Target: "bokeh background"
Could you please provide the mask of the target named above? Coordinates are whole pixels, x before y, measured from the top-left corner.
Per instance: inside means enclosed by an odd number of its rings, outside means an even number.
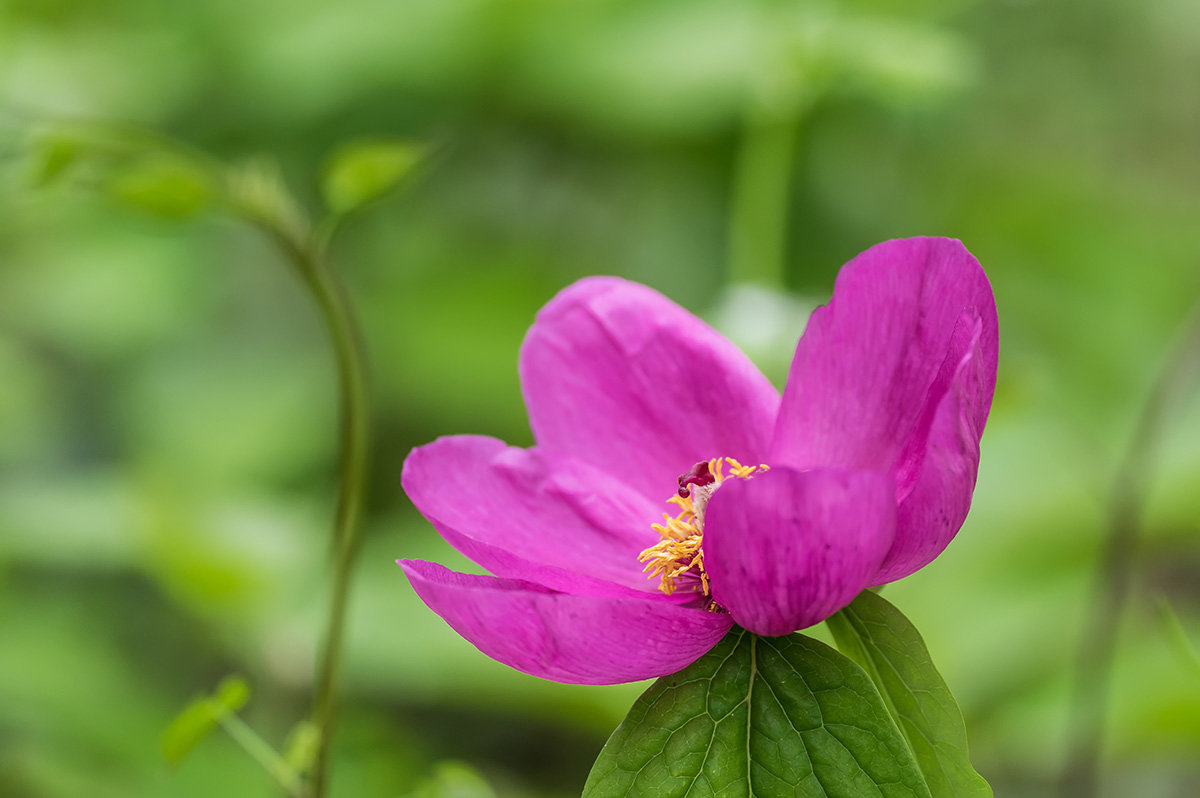
[[[515,367],[519,344],[539,305],[580,275],[614,273],[649,283],[731,334],[779,381],[808,310],[826,299],[838,266],[887,237],[937,233],[961,238],[989,270],[1001,312],[1001,376],[971,518],[940,560],[886,592],[914,620],[964,709],[977,766],[1002,796],[1050,796],[1066,751],[1069,694],[1115,473],[1146,397],[1200,291],[1200,6],[1190,0],[908,0],[902,3],[727,0],[191,0],[5,0],[0,6],[0,796],[277,796],[272,780],[228,737],[215,733],[174,769],[162,763],[158,740],[179,709],[231,672],[245,674],[255,694],[242,716],[275,745],[305,716],[329,580],[327,530],[332,512],[337,410],[332,358],[312,303],[277,250],[259,233],[211,209],[188,175],[135,147],[100,170],[87,165],[91,121],[132,125],[104,136],[140,141],[156,130],[229,164],[275,162],[305,208],[319,210],[321,177],[332,153],[362,139],[417,141],[430,153],[399,189],[344,222],[330,251],[360,310],[371,355],[376,406],[371,497],[346,654],[344,715],[335,749],[334,796],[577,795],[593,757],[643,686],[583,689],[537,681],[485,659],[420,604],[393,561],[403,555],[461,564],[403,497],[398,474],[408,449],[442,434],[474,432],[530,443]],[[1200,401],[1173,415],[1152,472],[1132,600],[1122,616],[1104,765],[1106,795],[1193,796],[1200,776],[1200,671],[1155,608],[1166,600],[1194,644],[1200,637]]]

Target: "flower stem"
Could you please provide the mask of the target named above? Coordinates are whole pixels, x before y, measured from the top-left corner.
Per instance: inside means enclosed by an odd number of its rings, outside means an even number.
[[[332,543],[334,563],[333,585],[325,638],[321,650],[314,696],[313,720],[318,736],[315,760],[311,775],[311,796],[322,798],[328,793],[329,753],[337,718],[337,688],[346,623],[350,583],[359,542],[359,522],[365,497],[369,452],[369,405],[366,352],[349,297],[341,283],[326,265],[321,246],[296,239],[279,230],[267,230],[287,254],[318,305],[335,351],[341,400],[339,490]]]
[[[1130,594],[1135,571],[1138,539],[1150,472],[1165,430],[1200,379],[1200,304],[1197,305],[1179,346],[1165,364],[1142,408],[1135,433],[1114,478],[1111,493],[1107,536],[1090,606],[1092,611],[1079,648],[1069,731],[1068,757],[1061,778],[1061,794],[1067,798],[1093,798],[1098,795],[1100,754],[1104,740],[1110,678],[1117,641],[1117,628]]]

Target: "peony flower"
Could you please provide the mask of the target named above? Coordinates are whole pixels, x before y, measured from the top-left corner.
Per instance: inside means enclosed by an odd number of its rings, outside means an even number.
[[[905,577],[931,562],[950,542],[966,518],[976,478],[980,441],[994,390],[998,343],[995,305],[987,278],[973,256],[956,239],[918,238],[885,242],[859,255],[841,270],[830,303],[814,312],[797,347],[782,397],[740,350],[697,318],[646,286],[611,277],[586,278],[563,290],[539,313],[521,348],[519,370],[536,447],[522,450],[485,436],[447,436],[411,452],[401,482],[415,505],[451,545],[496,576],[460,574],[428,561],[400,561],[422,600],[483,653],[526,673],[562,682],[602,684],[639,680],[679,671],[707,651],[736,624],[759,635],[776,636],[817,624],[849,603],[862,589]]]

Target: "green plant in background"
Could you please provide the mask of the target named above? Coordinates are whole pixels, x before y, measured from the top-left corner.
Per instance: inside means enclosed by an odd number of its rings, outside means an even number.
[[[920,626],[967,719],[975,762],[1001,795],[1045,795],[1064,770],[1069,672],[1109,688],[1099,781],[1116,794],[1191,794],[1200,707],[1185,641],[1196,641],[1198,418],[1190,401],[1167,417],[1143,498],[1125,602],[1103,628],[1112,665],[1076,659],[1076,631],[1100,606],[1089,591],[1113,482],[1134,414],[1170,336],[1198,294],[1193,122],[1187,84],[1200,44],[1178,0],[1042,5],[925,0],[906,5],[657,0],[571,4],[417,0],[408,3],[113,3],[15,2],[0,10],[0,371],[0,792],[46,796],[279,794],[250,758],[219,737],[195,748],[173,775],[160,772],[153,741],[191,694],[237,671],[255,685],[255,701],[239,713],[268,740],[286,741],[312,696],[311,670],[326,623],[326,489],[337,401],[301,281],[274,280],[286,253],[231,219],[230,193],[288,181],[276,221],[343,266],[374,355],[374,478],[345,661],[346,698],[332,792],[354,796],[475,787],[434,764],[449,757],[478,765],[503,796],[577,795],[581,774],[641,687],[547,688],[479,657],[396,585],[395,556],[454,562],[401,498],[399,463],[412,444],[463,429],[529,443],[511,359],[536,308],[584,273],[613,272],[654,286],[730,335],[778,385],[806,313],[828,292],[832,268],[868,243],[925,231],[960,235],[990,268],[1006,326],[1005,361],[968,533],[920,577],[885,594]],[[413,154],[375,154],[378,131],[447,143],[427,180],[340,225],[295,209],[336,206],[328,156],[359,140],[358,169],[385,177]],[[41,110],[142,122],[136,129],[45,122]],[[146,132],[148,126],[218,155],[215,160]],[[1174,611],[1165,627],[1146,596],[1162,597]],[[262,151],[280,165],[229,168]],[[120,209],[151,209],[151,222]]]
[[[281,757],[235,715],[249,699],[249,688],[241,678],[224,680],[212,697],[200,698],[188,705],[167,730],[163,745],[167,760],[177,764],[201,738],[219,724],[262,765],[291,796],[325,796],[328,791],[329,751],[338,713],[338,684],[350,588],[359,541],[360,520],[368,478],[370,427],[367,358],[355,314],[340,280],[327,263],[326,251],[336,226],[350,215],[395,189],[421,161],[422,149],[413,143],[381,140],[345,145],[329,159],[322,184],[326,216],[314,227],[268,161],[230,169],[183,144],[145,130],[82,122],[78,123],[37,123],[28,140],[32,184],[40,187],[69,176],[123,204],[164,219],[181,220],[216,209],[257,227],[278,246],[319,308],[335,355],[341,410],[337,505],[330,548],[333,556],[333,581],[326,633],[319,662],[312,719],[300,722],[291,732],[287,755]]]

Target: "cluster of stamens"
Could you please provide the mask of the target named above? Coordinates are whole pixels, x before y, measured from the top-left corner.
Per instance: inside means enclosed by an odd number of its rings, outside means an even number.
[[[711,594],[708,575],[704,567],[702,545],[705,508],[710,497],[725,478],[749,479],[756,474],[769,470],[767,465],[747,466],[732,458],[720,457],[696,464],[688,473],[680,476],[678,493],[666,500],[680,509],[675,516],[665,513],[663,523],[651,525],[661,538],[660,542],[642,552],[637,559],[647,564],[644,569],[650,578],[661,578],[660,590],[670,596],[683,586],[707,597]]]

